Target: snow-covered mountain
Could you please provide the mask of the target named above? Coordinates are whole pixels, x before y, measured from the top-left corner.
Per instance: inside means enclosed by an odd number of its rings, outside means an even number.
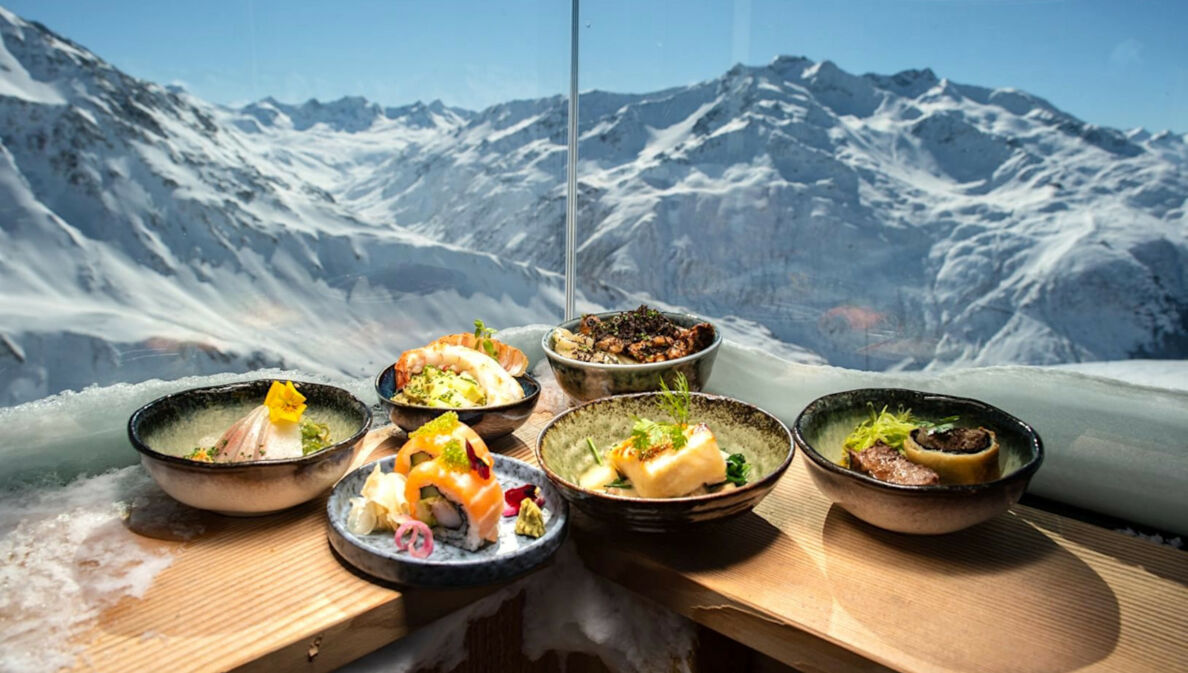
[[[270,146],[204,101],[126,76],[80,46],[0,8],[0,404],[10,404],[92,384],[278,365],[320,373],[372,374],[401,352],[449,328],[461,331],[479,316],[497,325],[552,321],[560,314],[561,278],[528,265],[436,242],[391,223],[379,225],[362,219],[311,180],[309,165],[274,160]],[[428,108],[382,112],[415,122],[454,112]]]
[[[641,96],[589,91],[581,100],[580,286],[586,308],[652,300],[718,317],[733,334],[784,340],[783,354],[859,367],[935,367],[1006,362],[1040,363],[1188,355],[1188,180],[1185,136],[1114,131],[1085,124],[1026,93],[953,84],[924,69],[885,76],[846,74],[831,63],[784,57],[764,67],[737,66],[716,80]],[[561,97],[503,103],[475,113],[430,102],[391,109],[359,98],[291,105],[267,99],[240,109],[220,108],[181,91],[130,78],[70,41],[0,10],[0,405],[97,383],[275,365],[326,373],[370,374],[408,346],[481,317],[497,325],[555,321],[560,312],[566,105]]]
[[[781,339],[808,347],[838,365],[879,368],[1011,363],[1039,364],[1137,357],[1184,357],[1188,352],[1188,183],[1185,135],[1118,131],[1086,124],[1025,92],[955,84],[927,70],[855,77],[828,62],[782,57],[763,67],[737,66],[716,80],[641,96],[591,92],[581,96],[579,287],[604,283],[718,316],[732,314],[767,325]],[[339,201],[370,221],[392,221],[429,236],[559,271],[564,208],[565,100],[556,98],[508,103],[438,122],[435,133],[412,134],[376,123],[363,132],[400,139],[375,168],[335,173],[323,184]],[[261,129],[281,146],[302,146],[296,123],[280,120]],[[328,156],[311,148],[305,157]]]

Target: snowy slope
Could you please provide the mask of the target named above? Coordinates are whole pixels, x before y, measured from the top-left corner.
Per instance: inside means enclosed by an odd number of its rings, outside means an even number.
[[[252,133],[221,121],[222,112],[195,98],[127,77],[79,46],[0,9],[0,237],[0,404],[9,404],[91,384],[277,365],[318,373],[372,374],[406,349],[446,329],[465,329],[476,316],[498,325],[550,321],[559,316],[560,278],[532,267],[438,243],[394,225],[367,223],[315,185],[305,164],[273,161],[270,147]]]
[[[581,307],[628,306],[644,300],[691,309],[720,319],[729,336],[771,347],[791,359],[877,369],[1004,363],[1051,363],[1188,355],[1188,235],[1185,137],[1171,133],[1119,132],[1087,125],[1026,93],[954,84],[922,69],[889,76],[847,74],[830,63],[783,57],[763,67],[737,66],[716,80],[639,96],[592,91],[582,96],[580,239]],[[290,105],[269,98],[238,110],[213,106],[182,91],[129,78],[80,46],[0,10],[0,405],[97,383],[275,366],[354,376],[369,374],[408,346],[482,316],[497,325],[554,321],[560,314],[566,103],[561,97],[512,101],[473,113],[436,102],[391,108],[357,98]]]
[[[1117,131],[1085,124],[1026,92],[955,84],[923,69],[889,76],[848,74],[830,63],[783,56],[763,68],[738,66],[716,80],[647,95],[583,94],[581,120],[580,287],[604,284],[643,293],[711,315],[732,314],[764,324],[780,338],[823,354],[834,364],[872,368],[1014,363],[1039,364],[1136,357],[1184,357],[1188,352],[1188,225],[1186,214],[1188,147],[1182,134]],[[431,237],[560,270],[566,102],[557,97],[503,104],[441,124],[439,133],[412,137],[406,127],[386,132],[379,122],[361,133],[399,136],[401,151],[371,167],[350,150],[352,172],[332,172],[322,186],[368,220],[395,222]],[[279,146],[301,145],[298,124],[287,122],[264,129]],[[360,133],[337,133],[347,148]]]

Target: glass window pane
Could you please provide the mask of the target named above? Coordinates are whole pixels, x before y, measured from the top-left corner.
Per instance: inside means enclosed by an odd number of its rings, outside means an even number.
[[[0,134],[0,284],[0,405],[10,405],[92,385],[274,367],[362,382],[409,349],[444,334],[473,330],[475,318],[497,327],[556,320],[561,307],[560,258],[559,232],[564,205],[563,171],[569,8],[555,3],[355,3],[223,2],[188,4],[17,2],[0,11]]]
[[[580,287],[590,300],[618,308],[649,300],[685,307],[723,321],[734,339],[761,344],[798,359],[870,370],[909,370],[1009,364],[1065,365],[1157,385],[1183,385],[1188,378],[1188,239],[1185,122],[1188,117],[1187,53],[1180,33],[1187,9],[1175,2],[1147,3],[1140,12],[1120,3],[805,2],[741,0],[716,3],[586,3],[582,8],[581,193]]]

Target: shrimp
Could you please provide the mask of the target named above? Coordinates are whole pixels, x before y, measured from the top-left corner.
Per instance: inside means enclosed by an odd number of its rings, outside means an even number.
[[[394,367],[397,388],[403,388],[412,376],[421,372],[427,365],[471,375],[485,391],[489,405],[507,404],[524,398],[523,389],[512,375],[486,354],[462,346],[438,343],[404,352]]]
[[[517,348],[493,339],[489,339],[496,352],[494,357],[505,370],[513,377],[522,375],[526,372],[529,362],[524,352]],[[445,344],[461,346],[485,353],[483,347],[473,333],[460,333],[441,337],[429,345]]]

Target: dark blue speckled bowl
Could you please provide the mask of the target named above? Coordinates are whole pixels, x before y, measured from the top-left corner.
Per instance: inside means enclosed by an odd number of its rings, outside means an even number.
[[[499,528],[499,541],[473,552],[438,542],[429,558],[418,559],[396,549],[392,531],[377,532],[362,536],[351,533],[346,526],[350,498],[358,496],[375,463],[370,463],[350,473],[335,486],[327,502],[329,541],[341,559],[366,575],[410,587],[439,588],[492,584],[524,574],[548,560],[564,540],[568,522],[568,504],[540,470],[524,462],[507,456],[495,454],[494,473],[505,491],[531,482],[541,489],[545,502],[543,509],[546,521],[546,533],[537,539],[514,534],[515,517],[502,517]],[[382,471],[391,472],[395,456],[379,460]]]
[[[507,404],[459,409],[453,409],[458,415],[460,421],[470,427],[487,442],[510,434],[520,427],[531,415],[539,400],[541,389],[539,382],[531,375],[525,374],[516,378],[524,392],[524,399]],[[375,377],[375,387],[381,406],[387,411],[391,422],[409,433],[451,409],[406,404],[394,402],[392,398],[397,392],[393,367],[389,365]]]

